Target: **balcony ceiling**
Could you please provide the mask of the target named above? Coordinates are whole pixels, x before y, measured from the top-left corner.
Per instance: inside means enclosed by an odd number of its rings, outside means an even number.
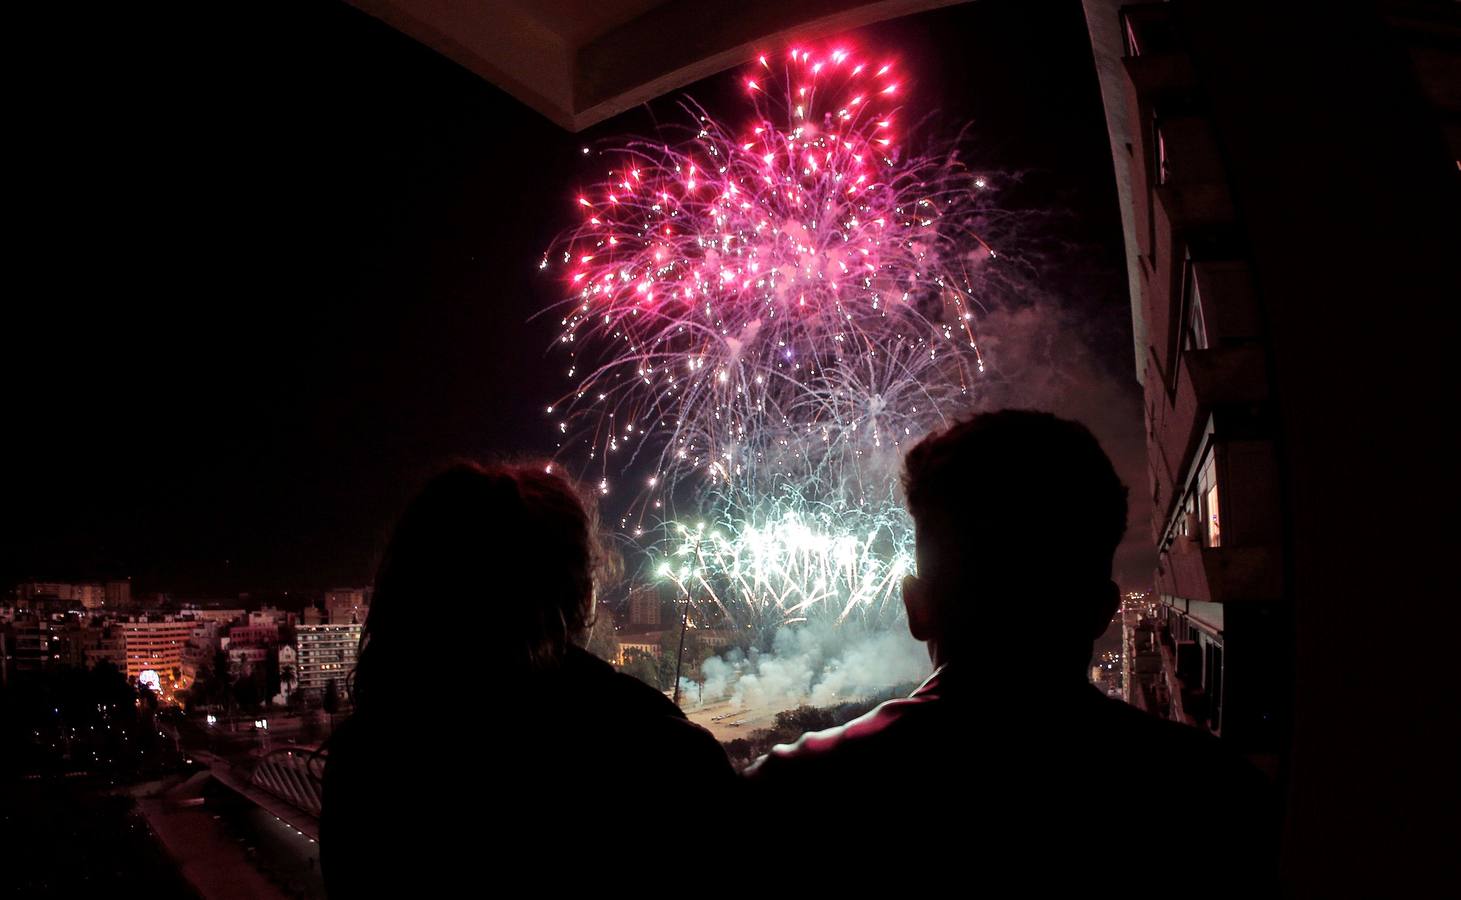
[[[803,0],[535,0],[347,0],[354,5],[467,68],[570,131],[579,131],[629,108],[748,60],[755,52],[793,40],[813,40],[880,21],[955,3],[962,0]]]

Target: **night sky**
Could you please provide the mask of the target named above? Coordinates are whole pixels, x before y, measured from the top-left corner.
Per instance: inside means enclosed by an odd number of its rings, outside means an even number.
[[[29,70],[19,199],[26,233],[13,247],[28,278],[6,305],[7,447],[0,579],[133,576],[136,588],[195,595],[366,582],[392,518],[424,475],[452,457],[549,453],[556,434],[542,409],[564,389],[565,359],[552,350],[557,317],[528,318],[559,295],[535,266],[556,233],[573,220],[574,188],[596,178],[579,149],[600,139],[642,132],[680,115],[671,96],[573,136],[453,63],[341,2],[134,7],[75,20],[27,22],[38,59]],[[1135,495],[1146,493],[1139,398],[1132,372],[1128,303],[1109,147],[1080,4],[983,1],[868,28],[858,42],[894,50],[912,71],[917,102],[950,126],[972,121],[970,145],[985,166],[1024,172],[1023,186],[1005,203],[1055,211],[1050,263],[1040,275],[1063,309],[1055,328],[1074,334],[1082,359],[1063,389],[1106,442]],[[1147,511],[1136,506],[1121,573],[1132,580],[1149,572]],[[730,75],[687,89],[713,112],[740,113]]]

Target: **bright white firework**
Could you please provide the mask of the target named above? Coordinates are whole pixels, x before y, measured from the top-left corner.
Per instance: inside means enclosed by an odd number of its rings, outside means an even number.
[[[864,624],[881,621],[897,610],[888,608],[904,576],[913,569],[912,530],[903,511],[895,503],[850,509],[835,503],[807,502],[791,494],[765,498],[749,507],[738,506],[709,521],[673,523],[653,567],[657,576],[675,583],[680,592],[717,619],[766,635],[783,625],[815,618],[840,624],[854,617]]]

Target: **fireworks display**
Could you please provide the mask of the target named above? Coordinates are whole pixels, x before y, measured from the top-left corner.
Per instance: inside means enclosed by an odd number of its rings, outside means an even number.
[[[845,619],[883,610],[910,564],[911,527],[892,490],[902,447],[964,408],[982,363],[974,324],[996,254],[982,235],[990,218],[987,179],[964,166],[950,144],[938,152],[914,152],[901,101],[907,87],[896,63],[836,46],[759,57],[740,80],[751,113],[740,124],[724,125],[691,100],[682,102],[690,127],[599,151],[606,178],[572,198],[581,220],[540,263],[567,285],[560,340],[570,353],[570,392],[547,410],[562,435],[561,451],[585,453],[602,493],[633,476],[636,501],[621,525],[648,544],[653,570],[734,622]]]
[[[882,617],[885,601],[912,567],[911,531],[895,504],[873,504],[856,507],[825,501],[808,501],[796,493],[785,497],[773,497],[751,506],[730,506],[716,520],[674,524],[654,574],[673,581],[686,596],[702,598],[701,603],[711,605],[723,618],[762,633],[822,611],[840,623],[857,613],[865,625]]]

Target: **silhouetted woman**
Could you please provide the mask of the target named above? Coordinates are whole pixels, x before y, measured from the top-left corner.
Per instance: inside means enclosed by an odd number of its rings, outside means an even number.
[[[514,892],[588,885],[605,890],[650,850],[675,845],[697,810],[714,810],[734,785],[734,774],[718,744],[659,692],[616,671],[578,646],[594,615],[595,585],[606,563],[592,510],[569,482],[542,467],[458,465],[433,478],[403,513],[380,566],[351,689],[355,712],[328,743],[320,842],[323,871],[331,896],[375,895],[402,886],[431,896],[507,888]]]

